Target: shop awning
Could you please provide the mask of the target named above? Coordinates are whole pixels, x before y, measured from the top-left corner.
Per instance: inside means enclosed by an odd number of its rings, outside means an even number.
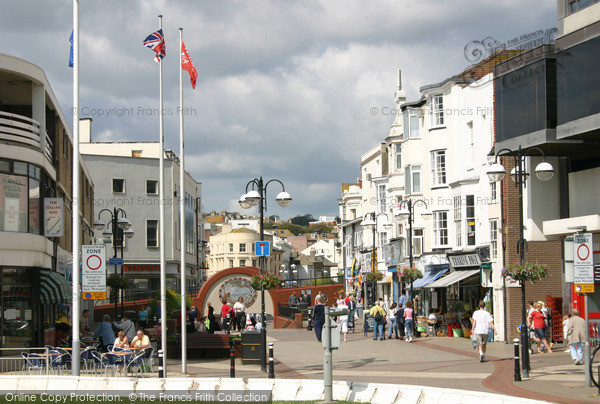
[[[40,299],[42,304],[55,304],[69,302],[71,299],[72,288],[70,283],[65,278],[65,277],[57,272],[48,270],[40,270]]]
[[[432,288],[442,288],[447,287],[453,284],[472,276],[479,274],[479,269],[475,269],[473,270],[456,271],[428,285],[427,287]]]
[[[436,268],[433,268],[425,272],[424,277],[413,282],[413,288],[418,288],[429,287],[430,284],[438,279],[443,275],[449,270],[449,265],[440,265]]]

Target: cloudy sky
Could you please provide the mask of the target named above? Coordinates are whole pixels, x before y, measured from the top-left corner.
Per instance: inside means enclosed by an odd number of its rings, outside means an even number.
[[[360,155],[387,135],[394,117],[380,113],[372,116],[371,108],[395,107],[393,99],[398,67],[403,71],[403,85],[409,99],[419,98],[418,87],[445,79],[470,65],[463,52],[469,42],[490,37],[502,42],[536,30],[556,27],[556,0],[534,2],[525,7],[522,0],[490,0],[274,1],[112,0],[82,1],[80,5],[80,108],[93,118],[93,141],[158,141],[158,116],[145,111],[158,107],[158,66],[153,61],[153,52],[142,46],[143,39],[157,28],[159,14],[163,14],[167,53],[164,64],[165,146],[178,152],[178,27],[184,27],[184,41],[200,76],[195,91],[185,79],[185,106],[190,108],[185,121],[187,169],[202,183],[205,210],[240,209],[237,201],[247,181],[257,176],[282,179],[295,201],[285,210],[271,202],[268,213],[287,217],[305,213],[317,215],[336,214],[341,182],[353,182],[359,174]],[[68,40],[72,27],[72,1],[63,0],[4,1],[0,15],[1,52],[29,60],[44,69],[67,117],[72,104],[72,70],[68,68]],[[268,197],[273,200],[280,190],[274,183]]]

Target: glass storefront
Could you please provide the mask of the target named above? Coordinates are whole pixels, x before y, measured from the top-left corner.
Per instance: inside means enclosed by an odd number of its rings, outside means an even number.
[[[34,321],[35,317],[36,319],[32,293],[33,289],[33,268],[0,268],[0,276],[2,287],[2,291],[0,296],[1,328],[0,334],[2,347],[11,348],[35,346],[34,335],[36,325]]]

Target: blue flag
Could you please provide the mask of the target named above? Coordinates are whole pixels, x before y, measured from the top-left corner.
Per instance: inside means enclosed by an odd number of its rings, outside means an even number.
[[[70,44],[70,50],[69,63],[69,67],[73,67],[73,30],[72,32],[69,40]]]

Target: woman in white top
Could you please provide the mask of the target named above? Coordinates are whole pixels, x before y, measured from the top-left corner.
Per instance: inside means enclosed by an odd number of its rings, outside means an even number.
[[[119,331],[118,335],[114,342],[113,346],[113,350],[115,348],[120,348],[124,349],[129,347],[129,342],[126,335],[125,335],[123,331]]]
[[[244,318],[246,310],[245,304],[243,302],[243,298],[239,297],[237,302],[234,304],[233,308],[235,312],[235,317],[234,330],[236,326],[239,331],[242,331],[245,325],[245,321]]]
[[[341,315],[343,316],[338,316],[337,323],[341,333],[343,334],[343,339],[346,343],[347,339],[348,325],[348,315]],[[342,299],[342,303],[337,305],[337,309],[340,310],[347,310],[347,306],[345,304]]]

